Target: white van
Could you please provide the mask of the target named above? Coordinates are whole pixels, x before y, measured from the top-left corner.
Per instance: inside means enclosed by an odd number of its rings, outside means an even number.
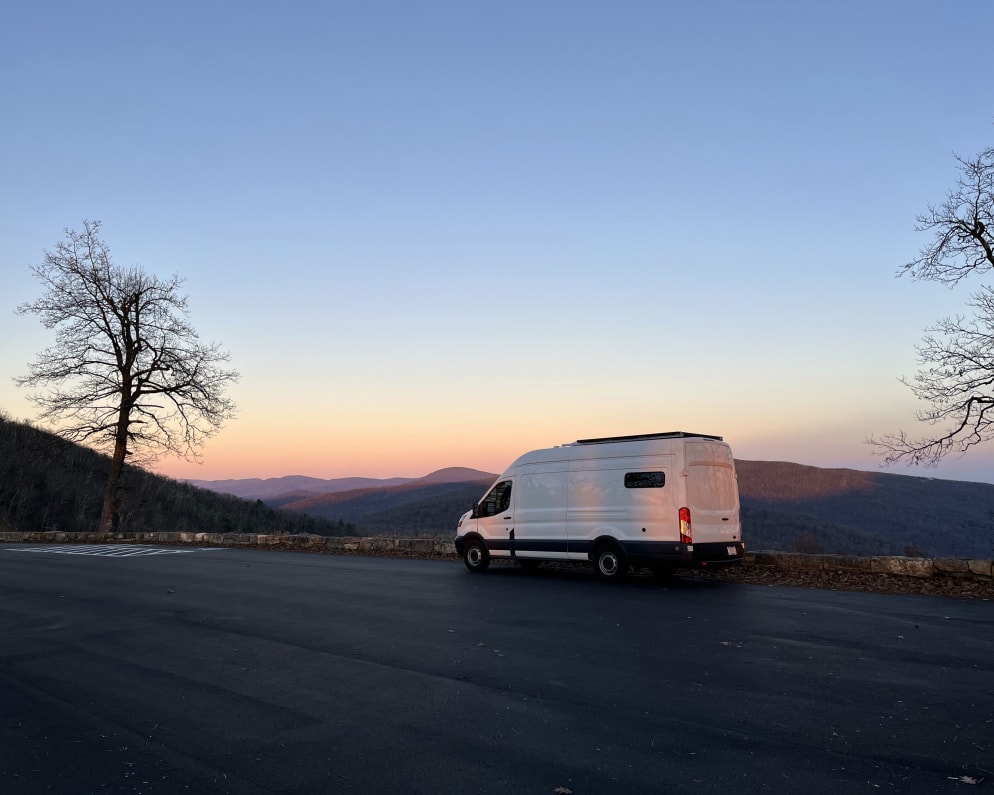
[[[699,567],[740,563],[744,554],[740,520],[737,482],[731,449],[719,436],[679,432],[580,440],[554,448],[528,452],[512,463],[475,506],[460,519],[454,545],[471,572],[486,571],[492,558],[509,559],[527,567],[554,560],[592,562],[599,576],[609,581],[623,578],[631,566],[647,567],[660,576],[668,576],[681,567]]]

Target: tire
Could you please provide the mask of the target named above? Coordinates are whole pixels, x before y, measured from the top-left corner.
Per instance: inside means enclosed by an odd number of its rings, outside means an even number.
[[[475,573],[486,571],[490,564],[490,556],[485,544],[481,539],[473,538],[466,541],[463,556],[464,562],[468,570]]]
[[[617,544],[608,542],[600,545],[594,550],[593,563],[598,577],[603,580],[613,582],[621,581],[626,576],[628,569],[628,562],[624,553]]]

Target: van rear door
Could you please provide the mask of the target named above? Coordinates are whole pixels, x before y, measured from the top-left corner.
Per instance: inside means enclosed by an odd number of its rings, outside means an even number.
[[[739,500],[734,463],[730,448],[724,443],[701,440],[687,442],[686,447],[687,481],[687,498],[690,511],[694,547],[705,544],[723,544],[736,547],[736,555],[741,555],[741,531],[739,509]]]

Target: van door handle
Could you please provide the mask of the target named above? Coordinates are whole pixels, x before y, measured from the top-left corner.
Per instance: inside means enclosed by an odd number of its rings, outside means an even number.
[[[512,518],[512,516],[506,516],[502,518],[505,520],[511,520]]]

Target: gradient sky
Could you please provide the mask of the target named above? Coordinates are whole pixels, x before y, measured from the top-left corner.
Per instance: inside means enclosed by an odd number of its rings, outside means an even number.
[[[994,25],[994,3],[837,0],[827,2],[450,1],[77,3],[5,3],[0,20],[0,268],[0,409],[19,420],[35,417],[34,408],[11,382],[52,339],[35,317],[14,315],[15,306],[41,293],[29,268],[83,219],[99,219],[116,263],[183,275],[200,336],[228,348],[243,379],[232,391],[240,415],[206,446],[202,466],[164,458],[155,468],[176,478],[418,476],[449,465],[499,471],[521,452],[589,437],[683,429],[724,435],[738,457],[875,470],[881,462],[863,440],[902,428],[918,434],[913,394],[897,380],[916,370],[915,348],[925,328],[960,309],[974,284],[951,290],[894,276],[927,240],[914,230],[916,214],[943,198],[957,175],[953,153],[970,157],[994,142],[994,86],[983,31]],[[992,445],[930,471],[893,467],[896,473],[994,482]]]

